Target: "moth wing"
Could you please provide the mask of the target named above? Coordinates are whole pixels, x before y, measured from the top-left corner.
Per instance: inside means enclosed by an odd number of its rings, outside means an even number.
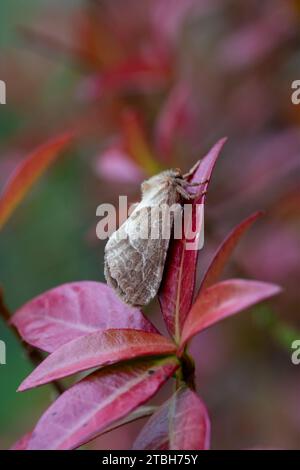
[[[123,225],[110,237],[105,249],[105,274],[107,281],[116,291],[123,301],[129,304],[142,306],[147,304],[156,294],[161,283],[172,225],[172,217],[166,218],[161,206],[170,202],[168,193],[163,198],[160,192],[159,204],[155,204],[156,199],[147,201],[149,205],[142,201]]]
[[[144,207],[135,213],[134,221],[130,218],[122,225],[118,231],[113,234],[106,245],[105,254],[105,273],[107,281],[116,291],[123,301],[129,304],[142,306],[147,304],[156,294],[161,282],[169,241],[169,237],[163,239],[160,229],[157,230],[158,238],[152,239],[151,236],[146,236],[145,226],[149,219],[149,208]],[[152,221],[153,225],[159,224],[159,221]]]

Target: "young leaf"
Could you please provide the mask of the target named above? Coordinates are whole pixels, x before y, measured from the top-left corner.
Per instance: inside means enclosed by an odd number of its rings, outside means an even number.
[[[105,430],[102,434],[108,433],[120,427],[125,425],[150,416],[157,411],[157,406],[141,406],[135,410],[127,416],[108,427]],[[22,437],[10,447],[10,450],[27,450],[27,446],[29,441],[31,437],[31,431]]]
[[[52,352],[64,344],[69,342],[76,338],[96,331],[117,328],[129,328],[157,333],[156,329],[143,315],[140,310],[128,306],[121,302],[107,285],[91,281],[82,281],[61,285],[40,295],[27,303],[14,314],[11,321],[26,342],[47,352]]]
[[[133,446],[133,450],[205,450],[209,448],[210,444],[210,423],[207,411],[205,406],[201,399],[194,392],[187,388],[179,389],[164,405],[162,405],[158,410],[148,421],[137,438]]]
[[[215,283],[219,278],[224,268],[234,249],[243,235],[251,226],[263,213],[261,212],[256,212],[247,218],[234,228],[218,249],[202,281],[200,289],[204,289],[209,287]]]
[[[90,86],[93,92],[88,96],[94,99],[109,93],[117,93],[123,90],[133,89],[131,88],[142,90],[157,89],[166,83],[170,76],[170,67],[168,63],[161,58],[161,60],[150,61],[143,57],[135,56],[124,61],[109,69],[97,76],[92,77],[92,82]]]
[[[135,410],[124,418],[116,422],[107,428],[105,430],[102,434],[106,434],[112,431],[125,425],[136,421],[153,415],[157,410],[158,406],[141,406]]]
[[[95,170],[98,175],[107,181],[112,181],[116,183],[126,183],[137,184],[142,182],[145,178],[145,174],[141,166],[138,165],[122,148],[121,144],[119,145],[115,145],[107,149],[101,154],[97,158],[95,166]]]
[[[174,240],[171,242],[167,257],[163,279],[159,293],[159,300],[164,319],[171,335],[179,340],[181,330],[185,319],[191,307],[194,292],[196,268],[198,256],[198,250],[186,250],[186,241],[184,238],[179,240]],[[214,166],[226,139],[221,139],[209,152],[200,163],[192,177],[190,182],[208,182],[200,187],[200,193],[206,191]],[[196,198],[193,205],[193,218],[196,217],[196,211],[203,210],[204,196],[200,196],[197,200]],[[199,233],[197,233],[195,238],[199,237]]]
[[[45,359],[21,385],[18,391],[23,391],[76,373],[84,370],[107,365],[144,356],[166,355],[171,354],[176,352],[176,347],[170,340],[159,334],[130,329],[110,329],[112,330],[99,331],[77,338],[70,342],[62,346]]]
[[[171,157],[175,142],[178,134],[191,134],[191,130],[195,129],[196,119],[194,105],[189,88],[186,83],[180,83],[173,87],[162,108],[158,118],[155,131],[156,139],[156,145],[158,152],[164,159],[164,161],[169,161]]]
[[[23,436],[16,442],[11,446],[9,450],[26,450],[27,448],[28,443],[31,437],[31,432],[28,432]]]
[[[123,113],[122,120],[124,142],[125,150],[133,159],[145,172],[147,174],[151,175],[161,171],[161,169],[155,158],[147,140],[143,126],[139,115],[129,108]]]
[[[223,319],[233,315],[259,302],[279,293],[281,290],[279,286],[263,282],[243,280],[241,279],[231,279],[216,284],[201,292],[195,302],[185,322],[182,333],[181,348],[195,335],[201,331]]]
[[[27,446],[28,450],[63,450],[74,449],[98,436],[108,427],[130,413],[153,396],[168,378],[174,373],[178,366],[177,358],[168,358],[161,360],[148,360],[136,361],[123,365],[111,366],[96,372],[92,374],[73,386],[56,400],[44,414],[33,431],[31,439]]]
[[[70,133],[66,133],[50,140],[45,144],[41,146],[34,151],[18,165],[8,182],[0,198],[0,229],[1,229],[16,207],[26,195],[36,181],[47,168],[71,142],[73,135]]]

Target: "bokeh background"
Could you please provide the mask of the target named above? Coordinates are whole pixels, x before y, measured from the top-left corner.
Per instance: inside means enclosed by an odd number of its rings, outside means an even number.
[[[96,207],[103,202],[116,203],[119,194],[128,194],[130,202],[138,200],[140,181],[163,168],[180,167],[186,172],[220,137],[229,136],[216,170],[208,195],[206,208],[205,247],[199,258],[199,278],[218,245],[230,229],[253,211],[263,209],[267,213],[247,235],[236,252],[226,274],[275,282],[283,286],[285,292],[275,301],[268,302],[212,328],[194,340],[192,348],[196,360],[198,390],[208,406],[212,421],[212,448],[300,448],[300,368],[291,363],[291,342],[300,338],[299,292],[300,270],[300,132],[300,107],[291,103],[291,83],[300,77],[300,2],[295,0],[213,0],[64,0],[2,0],[0,7],[0,78],[7,83],[7,104],[0,107],[0,189],[18,163],[36,146],[58,133],[75,128],[80,130],[80,139],[38,182],[0,234],[0,280],[7,304],[12,312],[32,297],[59,284],[76,280],[103,280],[103,243],[96,239]],[[7,326],[0,319],[0,339],[7,343],[7,365],[0,366],[0,448],[6,449],[32,426],[53,397],[51,386],[17,395],[16,388],[32,367]],[[102,436],[88,447],[99,449],[128,449],[142,422]],[[158,306],[155,302],[147,308],[147,313],[160,325]],[[161,398],[169,392],[164,388]]]

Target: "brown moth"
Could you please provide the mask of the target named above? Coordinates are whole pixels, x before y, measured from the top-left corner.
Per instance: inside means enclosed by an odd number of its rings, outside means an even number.
[[[135,306],[142,306],[148,304],[156,295],[161,283],[170,237],[165,233],[170,233],[170,230],[163,234],[162,225],[163,212],[159,209],[165,205],[169,207],[180,202],[181,198],[188,200],[194,198],[186,189],[190,184],[186,179],[195,171],[196,165],[188,174],[184,175],[178,169],[164,171],[143,182],[141,186],[142,196],[141,202],[137,204],[132,213],[124,223],[110,237],[105,248],[104,271],[107,282],[125,303]],[[150,230],[155,230],[158,235],[154,240],[150,235]],[[174,218],[170,217],[171,226]]]

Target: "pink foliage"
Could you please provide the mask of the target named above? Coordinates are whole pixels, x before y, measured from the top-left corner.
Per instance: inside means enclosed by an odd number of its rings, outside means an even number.
[[[177,391],[169,400],[160,407],[156,413],[152,416],[135,441],[133,448],[141,450],[205,450],[209,448],[210,444],[210,422],[206,408],[204,404],[197,394],[187,388],[182,388]]]
[[[186,350],[192,337],[208,327],[280,292],[279,286],[262,282],[233,279],[216,283],[231,253],[241,237],[261,213],[256,213],[246,219],[232,231],[220,248],[210,264],[197,295],[194,300],[195,278],[199,250],[186,250],[186,240],[172,240],[159,296],[163,318],[172,338],[168,339],[162,336],[140,310],[127,306],[119,300],[111,289],[101,283],[85,281],[62,285],[45,293],[30,301],[16,312],[11,321],[18,330],[23,339],[32,345],[51,353],[21,385],[19,390],[26,390],[89,369],[97,370],[69,388],[53,403],[40,419],[32,433],[16,444],[16,448],[37,449],[74,449],[121,423],[125,423],[148,414],[140,406],[152,397],[169,378],[176,374],[177,391],[150,419],[134,444],[135,449],[173,449],[177,450],[208,449],[210,440],[210,424],[206,407],[195,391],[193,360]],[[203,210],[205,195],[214,166],[225,140],[221,139],[194,169],[190,177],[190,182],[202,182],[201,189],[192,186],[191,190],[195,195],[192,217],[199,208]],[[200,237],[200,226],[194,240]]]
[[[54,288],[30,301],[17,311],[12,319],[12,324],[16,327],[23,338],[31,345],[48,352],[52,352],[61,346],[76,338],[96,331],[114,328],[133,328],[156,333],[155,327],[143,315],[139,310],[127,306],[120,301],[109,287],[101,283],[89,281],[83,281],[64,285]]]
[[[176,359],[167,359],[159,361],[147,360],[129,365],[123,365],[113,366],[96,372],[76,384],[57,399],[41,418],[34,430],[27,447],[28,450],[46,449],[65,450],[75,448],[94,438],[113,422],[122,418],[152,397],[178,366]]]

